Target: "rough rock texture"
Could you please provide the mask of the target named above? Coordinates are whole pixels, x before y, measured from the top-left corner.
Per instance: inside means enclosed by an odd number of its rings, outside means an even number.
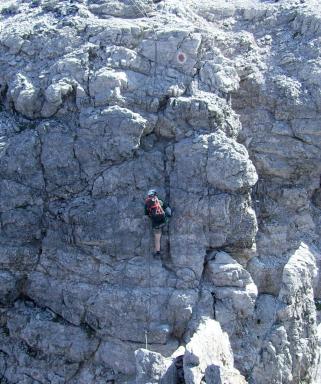
[[[186,384],[200,384],[205,375],[206,383],[212,383],[219,382],[241,384],[246,382],[244,378],[240,374],[234,367],[233,354],[229,342],[228,336],[222,332],[221,328],[218,322],[214,320],[205,318],[200,324],[190,341],[186,344],[186,351],[184,357],[184,376]]]
[[[245,378],[234,367],[233,355],[227,334],[223,332],[218,322],[212,319],[206,317],[202,317],[193,336],[187,342],[186,349],[182,350],[178,349],[171,357],[167,358],[158,353],[149,351],[145,349],[140,349],[135,352],[137,373],[136,382],[142,384],[154,383],[171,384],[181,382],[178,369],[179,359],[183,357],[183,381],[187,384],[200,384],[205,379],[207,383],[246,384]],[[184,356],[179,354],[184,352]]]
[[[321,189],[321,113],[321,17],[317,0],[231,0],[227,1],[166,0],[5,0],[0,3],[0,383],[119,384],[164,380],[169,362],[176,382],[243,382],[238,369],[250,384],[318,383],[320,375],[320,316],[316,316],[313,299],[321,299]],[[152,259],[153,237],[148,219],[143,215],[144,196],[150,187],[156,188],[176,211],[162,235],[162,259]],[[229,343],[228,368],[214,360],[201,357],[188,369],[191,342],[217,332],[217,342],[206,342],[205,355],[212,356]],[[224,333],[218,332],[218,321]]]
[[[315,306],[313,298],[313,281],[316,274],[315,265],[315,259],[313,253],[303,243],[298,250],[291,256],[283,271],[281,288],[278,298],[278,304],[275,310],[275,321],[269,333],[266,337],[262,345],[261,353],[258,358],[258,362],[254,368],[253,373],[254,380],[261,383],[282,382],[288,383],[304,381],[311,382],[312,376],[308,368],[312,366],[317,353],[317,344],[315,322],[316,324],[315,310]]]
[[[136,382],[142,384],[155,384],[159,383],[166,384],[173,384],[177,382],[177,371],[175,366],[174,359],[168,358],[164,358],[161,354],[144,349],[140,349],[135,351],[136,363]]]

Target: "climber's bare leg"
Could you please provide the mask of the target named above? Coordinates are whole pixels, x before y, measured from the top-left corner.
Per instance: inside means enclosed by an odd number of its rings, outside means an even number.
[[[161,229],[156,229],[158,230],[154,230],[155,247],[155,252],[160,252],[161,236]]]

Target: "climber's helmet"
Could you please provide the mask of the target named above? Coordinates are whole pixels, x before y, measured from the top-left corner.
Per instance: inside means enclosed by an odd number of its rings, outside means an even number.
[[[154,189],[150,189],[147,194],[149,196],[156,196],[157,195],[157,191]]]

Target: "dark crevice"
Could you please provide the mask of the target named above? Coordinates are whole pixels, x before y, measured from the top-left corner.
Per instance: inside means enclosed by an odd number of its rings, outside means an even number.
[[[215,292],[211,292],[211,293],[213,300],[213,317],[215,321],[216,319],[216,305],[217,301]]]
[[[179,355],[181,356],[176,357],[174,361],[174,363],[176,370],[176,383],[174,384],[185,384],[184,372],[183,361],[184,355]]]
[[[318,208],[321,209],[321,188],[316,188],[318,189],[315,189],[312,195],[311,200],[313,205]]]
[[[44,311],[48,311],[49,310],[54,316],[51,321],[66,326],[77,327],[77,325],[76,325],[71,322],[67,320],[61,315],[53,310],[52,308],[45,306],[43,306],[38,303],[32,298],[25,293],[22,292],[16,299],[14,302],[22,301],[23,302],[28,306],[36,309],[36,308],[40,309]],[[88,338],[97,338],[96,330],[90,325],[89,324],[85,322],[81,322],[78,326],[79,327],[85,332]]]
[[[164,111],[166,108],[171,97],[169,95],[165,95],[165,96],[159,99],[159,103],[158,112]]]

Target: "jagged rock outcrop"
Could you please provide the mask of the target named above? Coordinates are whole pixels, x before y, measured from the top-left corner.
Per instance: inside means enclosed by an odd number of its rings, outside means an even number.
[[[183,352],[183,379],[186,384],[198,384],[205,381],[209,383],[213,383],[242,384],[246,383],[245,378],[234,367],[233,355],[227,334],[223,333],[221,328],[218,322],[206,317],[202,317],[192,337],[187,341],[186,348]],[[137,375],[136,382],[141,384],[154,383],[173,384],[179,382],[179,374],[177,370],[178,360],[182,356],[177,356],[178,351],[168,358],[166,358],[156,352],[152,352],[145,349],[140,349],[135,352],[136,359]]]
[[[140,349],[135,352],[136,364],[136,382],[142,384],[153,383],[172,384],[177,382],[177,371],[175,365],[175,360],[172,358],[164,358],[161,354],[144,349]]]
[[[234,367],[233,354],[229,342],[228,336],[222,332],[220,325],[214,320],[204,318],[186,346],[186,351],[184,357],[184,379],[187,384],[198,384],[202,382],[204,377],[207,382],[221,382],[239,384],[246,383],[244,378]]]
[[[316,328],[312,325],[316,324],[315,306],[313,298],[313,283],[316,273],[315,258],[313,254],[306,245],[302,244],[298,250],[291,256],[283,271],[281,288],[278,299],[278,304],[275,309],[275,322],[272,328],[262,344],[262,349],[255,367],[253,373],[254,380],[261,383],[279,382],[281,380],[288,383],[304,381],[312,382],[311,372],[308,370],[313,364],[317,350],[317,345]]]
[[[320,316],[316,316],[314,299],[321,299],[321,236],[320,48],[321,24],[316,1],[283,0],[279,1],[237,0],[222,2],[127,0],[5,0],[0,6],[0,379],[5,383],[100,383],[187,382],[227,382],[317,384],[320,370]],[[143,214],[144,196],[150,187],[156,188],[176,211],[162,234],[162,259],[153,259],[153,237],[148,219]],[[195,344],[207,345],[198,353]],[[227,358],[215,357],[220,350]]]

